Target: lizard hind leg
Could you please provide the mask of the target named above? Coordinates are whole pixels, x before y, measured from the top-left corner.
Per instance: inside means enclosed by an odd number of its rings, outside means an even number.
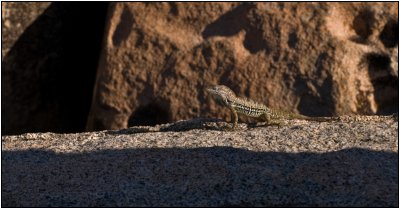
[[[269,114],[265,113],[259,116],[259,118],[260,120],[265,121],[265,126],[280,126],[284,123],[280,120],[276,119],[272,119]]]

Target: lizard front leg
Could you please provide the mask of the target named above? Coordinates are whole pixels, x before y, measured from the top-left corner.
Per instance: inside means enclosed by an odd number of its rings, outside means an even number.
[[[230,107],[231,112],[231,116],[232,120],[231,118],[233,124],[232,125],[232,129],[233,131],[236,127],[238,122],[238,115],[236,111],[233,107]]]

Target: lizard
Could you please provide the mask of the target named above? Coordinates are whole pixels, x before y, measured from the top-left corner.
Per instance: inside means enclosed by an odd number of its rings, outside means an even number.
[[[231,89],[226,86],[222,85],[216,85],[211,88],[207,88],[206,91],[210,93],[215,99],[219,103],[224,106],[229,108],[231,112],[233,125],[231,129],[235,129],[237,125],[238,121],[238,113],[244,115],[259,119],[265,121],[267,125],[281,125],[283,119],[297,119],[313,121],[327,121],[338,120],[338,118],[330,117],[310,117],[298,114],[283,111],[270,108],[265,105],[246,98],[242,98],[237,96]]]

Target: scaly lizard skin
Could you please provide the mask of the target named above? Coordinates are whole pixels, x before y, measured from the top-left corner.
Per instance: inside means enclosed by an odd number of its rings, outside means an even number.
[[[236,128],[238,121],[238,113],[244,115],[252,117],[257,118],[266,122],[266,125],[281,125],[282,120],[287,119],[298,119],[316,121],[327,121],[338,120],[338,118],[324,117],[309,117],[292,113],[271,109],[264,105],[253,101],[249,99],[237,97],[235,93],[229,88],[223,85],[218,85],[211,88],[205,89],[213,95],[217,102],[227,107],[231,110],[232,116],[232,122],[233,124],[232,129]]]

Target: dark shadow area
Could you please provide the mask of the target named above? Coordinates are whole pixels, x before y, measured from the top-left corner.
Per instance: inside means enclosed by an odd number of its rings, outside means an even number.
[[[372,28],[376,20],[375,19],[375,15],[373,11],[369,9],[365,9],[365,10],[358,12],[360,13],[356,16],[355,17],[353,21],[352,26],[357,35],[359,36],[361,40],[367,40],[372,33]]]
[[[108,134],[112,134],[116,135],[125,134],[144,133],[149,132],[178,132],[187,131],[195,129],[210,130],[217,130],[224,131],[223,127],[217,127],[213,124],[209,124],[212,123],[225,122],[221,119],[207,118],[196,118],[194,119],[186,120],[182,121],[178,121],[171,124],[162,124],[158,127],[153,127],[149,126],[143,127],[130,127],[125,129],[117,130],[110,130],[105,132]]]
[[[114,33],[112,37],[113,42],[114,46],[120,46],[120,45],[122,41],[127,39],[128,38],[133,26],[134,22],[133,16],[127,7],[124,7],[123,11],[120,18],[121,20],[116,28]]]
[[[399,41],[399,22],[393,19],[390,19],[386,24],[384,27],[384,28],[380,34],[379,39],[381,40],[385,47],[390,48],[397,46]]]
[[[295,48],[299,40],[297,35],[296,31],[294,31],[290,33],[288,38],[288,42],[287,43],[290,48]]]
[[[399,102],[398,91],[399,81],[397,76],[391,74],[391,60],[389,55],[376,53],[368,53],[361,59],[368,65],[368,71],[372,84],[374,88],[374,96],[375,100],[378,105],[378,109],[377,114],[382,115],[389,115],[395,113],[399,111]]]
[[[105,21],[108,6],[107,2],[88,3],[58,2],[50,5],[24,32],[19,38],[2,61],[2,134],[18,134],[28,132],[77,132],[84,131],[88,113],[91,104],[92,94],[104,31]]]
[[[142,107],[140,107],[133,113],[132,114],[128,120],[128,126],[138,126],[142,125],[153,126],[159,124],[163,124],[168,122],[169,120],[168,110],[165,109],[161,107],[155,103],[153,103]]]
[[[246,16],[250,10],[256,6],[251,3],[243,3],[230,11],[220,16],[217,20],[206,26],[206,27],[202,33],[203,38],[207,39],[212,36],[231,36],[235,35],[248,26],[249,22]]]
[[[326,77],[322,84],[318,84],[317,82],[304,77],[298,74],[295,79],[294,89],[296,94],[300,96],[300,101],[297,108],[302,115],[313,116],[332,116],[335,112],[335,103],[336,102],[332,101],[333,95],[333,79],[331,74],[325,72],[332,68],[333,58],[326,53],[321,53],[318,57],[315,63],[316,75],[317,78]],[[318,92],[310,93],[313,91],[307,83],[312,84]],[[288,65],[288,69],[296,69],[294,64]]]
[[[269,52],[271,47],[264,39],[263,34],[263,30],[257,25],[251,25],[247,15],[250,11],[256,7],[255,3],[250,3],[246,2],[241,4],[230,11],[224,14],[219,18],[215,21],[205,27],[204,31],[202,33],[203,38],[206,39],[213,36],[230,36],[237,35],[241,30],[245,30],[246,34],[243,43],[244,47],[252,53],[256,53],[262,50]]]
[[[34,149],[23,151],[2,151],[2,207],[209,207],[398,207],[398,154],[354,148],[328,153],[300,153],[256,152],[229,147],[189,148],[160,148],[111,150],[74,154],[58,154],[54,152]]]
[[[296,79],[295,83],[296,89],[295,87],[295,92],[299,95],[301,95],[299,104],[297,108],[300,114],[313,117],[324,117],[333,116],[335,109],[334,104],[335,104],[332,100],[333,82],[332,77],[328,77],[318,89],[318,95],[314,95],[309,93],[309,88],[306,84],[307,81],[304,81],[304,79]]]

